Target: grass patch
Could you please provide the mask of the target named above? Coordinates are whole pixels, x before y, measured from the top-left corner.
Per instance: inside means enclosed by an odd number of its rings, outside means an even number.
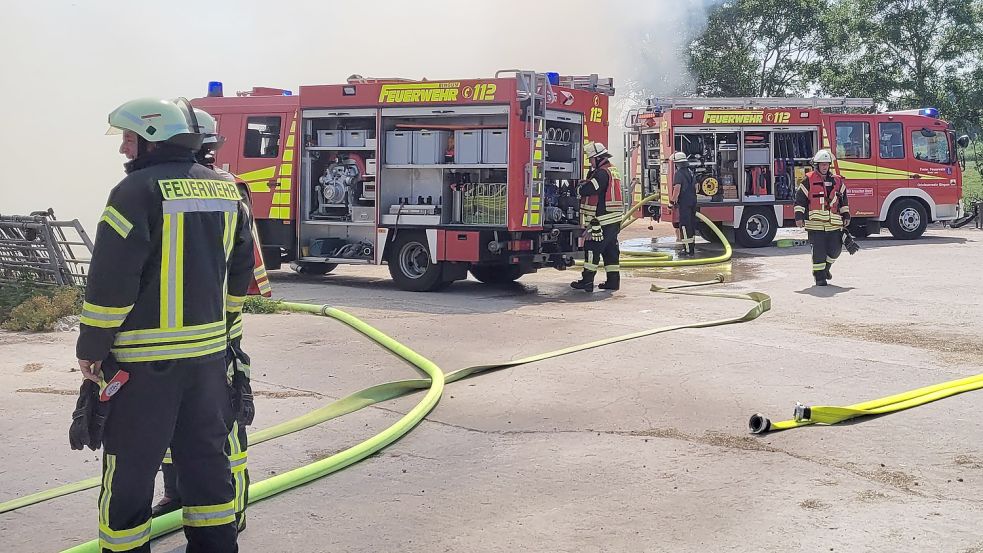
[[[260,296],[248,296],[245,301],[243,307],[243,313],[264,314],[272,314],[281,311],[282,300],[273,300]]]
[[[7,330],[18,331],[33,331],[37,332],[53,330],[55,323],[64,317],[81,314],[82,295],[77,287],[50,287],[50,290],[42,290],[37,294],[27,299],[9,311],[2,321],[2,327]]]

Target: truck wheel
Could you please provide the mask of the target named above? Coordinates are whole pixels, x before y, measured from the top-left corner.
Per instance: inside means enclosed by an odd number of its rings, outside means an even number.
[[[891,233],[896,239],[909,240],[921,237],[927,228],[928,220],[928,215],[923,204],[916,200],[907,198],[895,201],[888,213],[888,226]]]
[[[698,221],[697,225],[697,229],[700,236],[705,240],[713,244],[720,244],[721,242],[720,238],[710,228],[707,224],[702,221]]]
[[[744,210],[740,226],[734,229],[735,239],[738,244],[744,247],[752,248],[765,247],[771,245],[777,232],[777,224],[773,210],[768,208],[752,207]]]
[[[327,274],[334,270],[338,265],[333,263],[311,262],[293,262],[290,267],[298,274],[308,276],[322,276]]]
[[[262,247],[262,254],[265,267],[269,270],[275,270],[280,269],[282,258],[281,248],[274,246],[269,247]]]
[[[865,219],[853,219],[848,229],[851,235],[858,239],[861,239],[869,237],[870,233]]]
[[[470,269],[471,274],[480,282],[491,285],[502,284],[506,284],[518,280],[523,274],[519,265],[473,265]]]
[[[439,290],[444,284],[442,263],[432,263],[426,239],[422,234],[405,232],[398,235],[390,251],[390,257],[388,261],[389,272],[398,287],[403,290],[420,292]]]

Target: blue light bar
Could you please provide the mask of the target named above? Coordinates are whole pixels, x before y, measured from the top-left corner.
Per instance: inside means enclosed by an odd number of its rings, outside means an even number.
[[[928,116],[928,117],[937,118],[939,117],[939,109],[932,107],[927,108],[923,108],[919,110],[919,115]]]
[[[292,91],[288,90],[284,90],[282,94],[284,96],[292,96]]]
[[[223,88],[223,83],[219,81],[210,81],[208,84],[208,90],[207,97],[224,97]]]
[[[551,85],[558,86],[559,84],[559,73],[555,72],[547,72],[546,75]]]

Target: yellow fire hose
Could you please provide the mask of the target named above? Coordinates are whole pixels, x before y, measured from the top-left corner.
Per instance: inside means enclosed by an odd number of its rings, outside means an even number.
[[[329,474],[354,463],[385,447],[406,433],[431,410],[439,398],[443,385],[479,374],[530,363],[642,337],[688,328],[702,328],[746,322],[755,319],[770,309],[770,297],[760,293],[737,294],[684,292],[696,295],[750,300],[756,304],[742,316],[656,328],[569,347],[519,359],[468,367],[445,375],[431,362],[350,314],[325,306],[291,303],[281,304],[285,310],[328,316],[354,328],[426,373],[429,378],[405,380],[386,383],[364,389],[307,414],[252,434],[249,441],[253,445],[310,427],[383,401],[397,398],[422,389],[430,389],[423,400],[398,422],[367,441],[322,460],[252,484],[249,491],[249,502],[259,501]],[[3,504],[0,513],[99,485],[98,478],[94,486],[86,486],[92,479],[78,482]],[[181,512],[173,512],[153,519],[152,536],[157,537],[181,528]],[[97,552],[98,542],[92,541],[65,551],[74,552]],[[717,280],[685,286],[700,286],[722,282]],[[670,288],[655,290],[670,293],[683,293]]]
[[[361,390],[301,416],[250,434],[248,438],[251,447],[322,423],[380,402],[393,399],[430,386],[428,378],[384,383]],[[756,307],[737,318],[657,328],[553,351],[521,359],[465,368],[446,374],[446,382],[450,383],[479,373],[521,365],[637,338],[685,328],[701,328],[750,321],[770,309],[770,299],[766,294],[754,293],[739,295],[716,293],[700,294],[702,295],[749,300],[757,303]],[[93,477],[0,503],[0,514],[74,493],[99,487],[102,478]],[[653,292],[664,292],[678,288],[709,285],[724,282],[720,274],[716,280],[664,288],[652,287]],[[305,304],[285,303],[280,306],[289,311],[306,312],[313,307]],[[331,313],[345,314],[341,311],[332,309]]]
[[[291,311],[317,314],[333,318],[360,332],[370,339],[411,364],[429,377],[427,381],[428,391],[422,400],[412,409],[395,423],[370,439],[328,457],[250,485],[249,490],[249,503],[262,500],[340,470],[363,459],[384,448],[406,434],[435,407],[442,393],[445,381],[444,375],[437,365],[376,329],[347,313],[325,306],[288,303],[283,306]],[[155,518],[152,523],[152,538],[169,533],[182,527],[182,511],[175,511]],[[67,549],[65,553],[99,553],[98,539]]]
[[[941,383],[865,402],[843,407],[831,406],[810,406],[797,405],[792,419],[773,423],[761,414],[756,414],[751,417],[749,423],[749,430],[755,434],[784,430],[814,424],[831,425],[857,417],[892,413],[932,402],[958,394],[983,388],[983,374]]]
[[[663,252],[641,252],[625,251],[621,252],[620,266],[626,268],[686,267],[722,263],[732,259],[732,247],[718,227],[701,213],[697,212],[697,217],[705,223],[719,238],[724,247],[724,252],[720,255],[708,258],[690,259],[673,259],[672,254]],[[659,197],[657,193],[644,198],[627,210],[621,221],[621,229],[627,228],[635,219],[634,214],[643,204]],[[584,261],[578,260],[576,264],[581,267]],[[603,264],[599,266],[603,268]]]

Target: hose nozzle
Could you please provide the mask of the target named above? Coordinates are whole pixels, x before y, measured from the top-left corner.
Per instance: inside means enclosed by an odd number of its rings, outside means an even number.
[[[752,434],[761,434],[770,430],[771,425],[771,421],[762,414],[757,413],[752,415],[749,421],[749,429]]]
[[[796,405],[794,409],[793,419],[797,422],[808,421],[811,419],[811,407],[806,406],[799,402],[796,402]]]

